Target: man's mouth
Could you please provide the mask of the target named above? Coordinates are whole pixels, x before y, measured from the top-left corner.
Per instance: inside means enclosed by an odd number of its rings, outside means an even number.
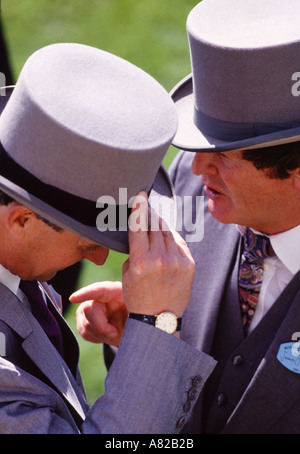
[[[211,186],[206,184],[205,186],[205,190],[206,194],[210,199],[214,199],[223,195],[225,195],[215,187]]]

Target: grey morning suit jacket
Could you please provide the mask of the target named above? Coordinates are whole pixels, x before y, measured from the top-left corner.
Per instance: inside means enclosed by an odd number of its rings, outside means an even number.
[[[183,342],[153,327],[134,320],[128,320],[120,348],[106,381],[106,392],[89,410],[85,397],[78,369],[78,346],[75,337],[55,307],[55,299],[49,287],[44,284],[52,311],[59,322],[63,334],[66,362],[62,359],[30,312],[9,289],[0,283],[0,330],[2,343],[0,353],[5,356],[0,357],[0,433],[34,434],[101,433],[177,433],[189,414],[182,409],[187,399],[187,391],[191,389],[198,394],[215,364],[211,358]],[[3,336],[7,342],[3,353]],[[190,410],[194,402],[190,402]]]
[[[181,338],[200,350],[209,354],[217,360],[218,364],[209,378],[193,410],[192,416],[184,428],[184,433],[267,434],[291,434],[300,433],[300,375],[287,369],[277,358],[280,345],[291,342],[293,334],[300,331],[300,273],[298,273],[256,328],[244,339],[242,329],[238,295],[238,267],[241,245],[241,239],[235,225],[225,225],[218,222],[212,217],[207,208],[207,198],[205,195],[204,236],[202,241],[188,244],[197,264],[192,297],[183,319]],[[170,170],[177,196],[196,195],[204,196],[201,178],[193,175],[190,168],[194,153],[178,153]]]

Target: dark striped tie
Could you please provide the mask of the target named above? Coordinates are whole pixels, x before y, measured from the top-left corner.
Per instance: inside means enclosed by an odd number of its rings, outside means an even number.
[[[20,288],[24,293],[28,299],[31,305],[32,313],[39,323],[44,330],[50,340],[63,357],[63,344],[61,332],[58,324],[55,318],[49,309],[43,297],[42,291],[40,289],[37,281],[27,281],[21,280],[20,284]]]

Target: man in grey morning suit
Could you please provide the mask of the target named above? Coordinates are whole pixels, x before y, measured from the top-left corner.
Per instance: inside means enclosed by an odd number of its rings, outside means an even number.
[[[183,429],[183,433],[274,433],[300,433],[300,345],[298,341],[300,336],[300,119],[299,77],[300,38],[298,22],[300,4],[296,0],[284,5],[281,1],[204,0],[191,11],[187,22],[193,74],[179,83],[172,92],[179,119],[179,126],[173,144],[184,151],[179,153],[169,171],[178,197],[193,196],[195,210],[197,196],[204,199],[204,235],[201,241],[188,243],[197,265],[191,299],[183,318],[181,338],[218,361],[217,366],[207,381],[188,421]],[[192,233],[182,230],[184,238]]]
[[[179,128],[173,142],[177,147],[197,152],[179,154],[170,171],[177,195],[202,195],[205,201],[203,242],[188,244],[196,262],[196,274],[192,297],[183,321],[182,338],[215,358],[218,363],[194,409],[192,417],[185,427],[185,432],[216,433],[300,433],[300,416],[299,397],[300,377],[298,339],[299,335],[300,273],[300,105],[295,72],[299,71],[299,29],[296,18],[300,11],[300,4],[293,0],[287,7],[277,0],[262,2],[252,0],[248,2],[228,1],[222,2],[222,8],[216,0],[205,0],[192,10],[187,21],[193,74],[177,85],[172,93],[179,117]],[[264,234],[270,241],[270,246],[259,247],[259,243],[252,249],[255,240],[268,242],[258,234]]]
[[[0,109],[0,228],[1,232],[0,265],[0,433],[60,433],[177,433],[181,428],[186,389],[191,388],[197,395],[215,364],[210,358],[177,338],[177,330],[190,294],[180,288],[191,288],[195,266],[184,241],[174,232],[161,228],[152,231],[147,224],[148,206],[163,204],[171,211],[174,206],[172,187],[160,163],[176,131],[177,117],[171,98],[158,83],[140,69],[121,59],[101,50],[78,44],[55,44],[35,52],[25,64],[15,87],[1,88]],[[157,320],[153,327],[134,319],[128,320],[119,353],[106,381],[106,393],[88,408],[78,369],[78,344],[59,311],[59,298],[46,282],[58,271],[84,258],[100,266],[105,263],[109,248],[127,253],[130,245],[130,255],[123,268],[124,297],[127,305],[124,317],[144,314]],[[128,199],[117,200],[120,187],[127,190]],[[167,324],[158,326],[162,317],[175,324],[171,330]],[[111,217],[112,209],[126,215],[118,217]],[[130,232],[127,225],[127,207],[133,210],[129,216]],[[99,202],[104,195],[109,205]]]

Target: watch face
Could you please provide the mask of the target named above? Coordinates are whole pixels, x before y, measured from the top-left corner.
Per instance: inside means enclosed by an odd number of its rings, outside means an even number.
[[[155,324],[156,327],[168,333],[172,334],[176,331],[177,327],[177,318],[173,313],[169,312],[165,312],[159,315],[158,314]]]

